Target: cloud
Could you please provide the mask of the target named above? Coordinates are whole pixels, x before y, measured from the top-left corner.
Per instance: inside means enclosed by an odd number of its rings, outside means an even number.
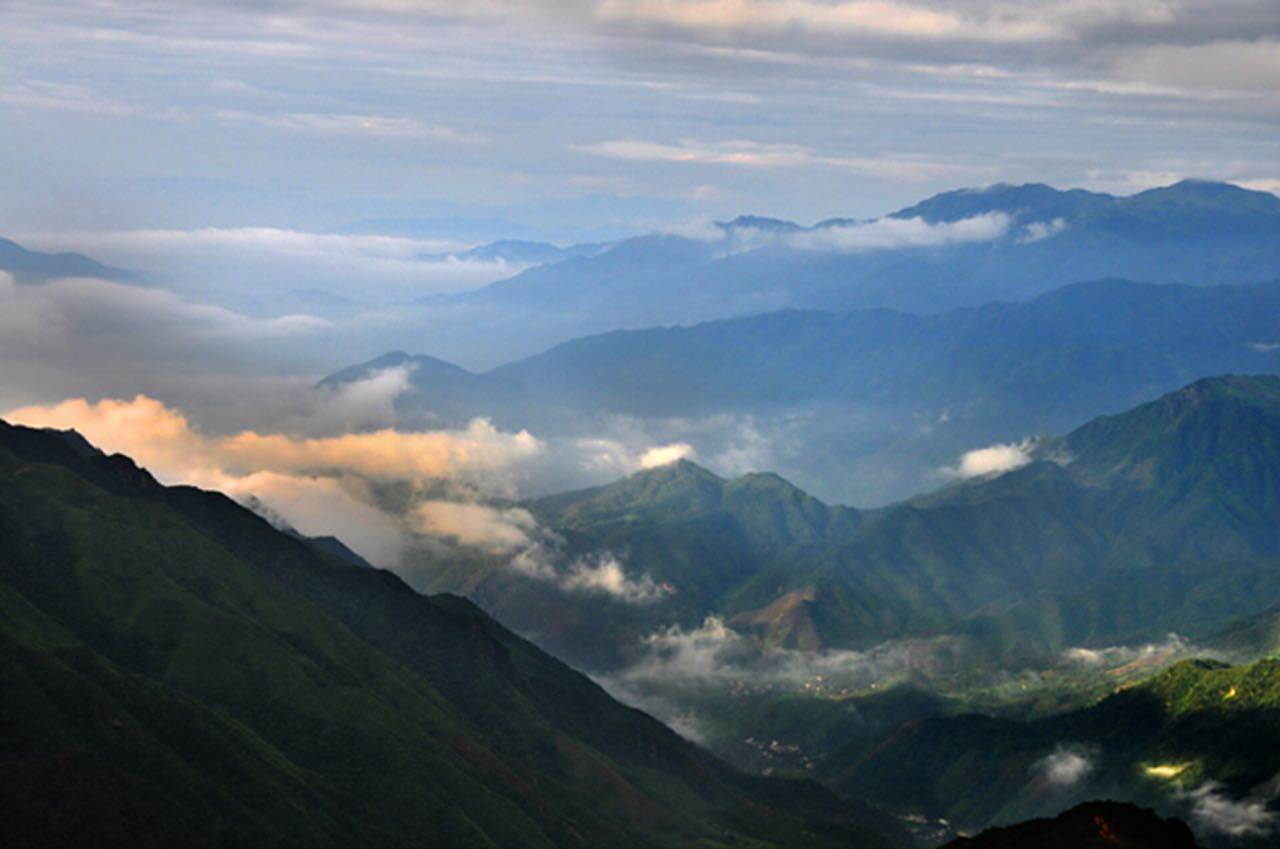
[[[950,637],[912,639],[887,642],[864,651],[846,650],[805,651],[763,646],[728,626],[721,616],[709,615],[698,627],[667,626],[648,635],[641,640],[641,656],[637,661],[614,676],[617,682],[632,690],[676,695],[678,691],[718,688],[739,684],[765,689],[778,686],[809,691],[865,688],[908,674],[940,669],[962,648],[960,642]]]
[[[456,255],[475,245],[451,239],[364,234],[319,233],[287,228],[258,226],[254,227],[204,227],[192,229],[149,229],[32,234],[21,237],[25,243],[48,250],[83,250],[116,265],[142,269],[171,280],[170,286],[189,291],[202,291],[221,300],[237,293],[251,293],[260,301],[298,290],[329,289],[352,301],[403,300],[407,295],[428,295],[470,290],[514,275],[529,266],[500,259],[481,259]]]
[[[318,390],[322,396],[306,414],[303,421],[310,432],[344,432],[370,429],[393,422],[397,419],[395,400],[409,388],[414,366],[405,365],[380,370],[363,379],[340,384],[329,390]]]
[[[574,145],[574,149],[596,156],[626,161],[679,163],[741,167],[750,169],[809,168],[832,169],[903,181],[924,181],[937,178],[951,169],[936,159],[887,156],[854,156],[823,154],[803,145],[739,140],[704,142],[687,139],[672,143],[658,142],[632,138],[624,138]]]
[[[462,132],[446,125],[428,123],[408,117],[362,114],[326,113],[301,113],[261,114],[223,108],[216,113],[220,119],[235,123],[250,123],[292,132],[368,136],[387,139],[433,139],[474,144],[482,140],[482,136]]]
[[[1063,231],[1067,226],[1066,219],[1058,218],[1048,222],[1034,221],[1026,224],[1018,239],[1019,243],[1028,244],[1049,238]]]
[[[793,0],[772,3],[765,0],[640,0],[633,2],[606,0],[597,8],[596,15],[606,21],[667,26],[695,33],[762,35],[784,35],[797,32],[854,37],[883,37],[926,41],[955,40],[990,42],[1035,42],[1062,36],[1052,21],[1028,13],[999,16],[969,17],[894,0],[854,0],[850,2],[824,3]]]
[[[1032,461],[1031,451],[1033,444],[1029,439],[1018,443],[999,444],[969,451],[962,455],[957,466],[944,468],[942,472],[951,477],[966,479],[977,477],[996,476],[1028,465]]]
[[[269,518],[277,517],[306,536],[335,536],[375,565],[388,566],[395,564],[404,550],[404,534],[399,522],[370,503],[370,496],[361,481],[347,477],[335,478],[331,477],[259,472],[245,476],[210,475],[202,484],[216,488]]]
[[[451,538],[463,545],[479,548],[492,553],[509,554],[519,549],[528,549],[534,545],[534,535],[538,529],[536,520],[528,511],[521,508],[498,508],[482,504],[440,500],[428,500],[417,505],[410,514],[416,531],[428,535]]]
[[[81,346],[87,337],[112,336],[125,343],[143,324],[164,322],[163,326],[152,328],[155,340],[219,341],[226,342],[268,340],[311,332],[330,326],[327,320],[303,314],[286,315],[268,319],[251,318],[224,308],[191,301],[169,291],[88,278],[66,278],[36,285],[17,284],[9,274],[0,270],[0,328],[5,331],[0,338],[7,350],[69,342]],[[44,338],[50,331],[67,333],[64,338]],[[43,338],[30,338],[34,332]]]
[[[683,442],[650,448],[642,454],[639,461],[641,469],[651,469],[672,464],[681,460],[691,460],[695,458],[696,453],[691,445]]]
[[[1134,49],[1122,55],[1117,62],[1117,70],[1120,77],[1182,88],[1215,90],[1228,89],[1274,92],[1280,87],[1280,38],[1221,40],[1200,44],[1164,44]]]
[[[661,600],[667,594],[646,572],[635,578],[628,575],[621,561],[613,553],[604,551],[569,559],[562,547],[562,541],[551,532],[543,528],[538,539],[515,554],[507,563],[508,568],[526,577],[555,585],[564,592],[606,596],[616,601],[628,604],[647,604]]]
[[[461,429],[406,433],[389,428],[324,437],[244,430],[220,437],[199,431],[183,414],[143,394],[129,400],[107,399],[94,402],[81,398],[11,410],[2,417],[11,422],[36,427],[73,428],[103,450],[128,454],[164,482],[192,484],[222,491],[242,499],[256,498],[307,534],[337,534],[360,553],[379,565],[393,565],[405,529],[397,519],[377,507],[368,482],[410,481],[421,488],[440,478],[474,481],[497,487],[507,486],[521,464],[540,454],[544,445],[526,432],[504,433],[480,419]],[[434,503],[413,518],[456,536],[494,534],[494,528],[483,526],[483,517],[460,506],[449,508]],[[509,524],[520,517],[511,511],[502,516]],[[376,374],[370,380],[374,384],[386,378]]]
[[[1051,753],[1036,763],[1034,769],[1041,774],[1046,781],[1057,788],[1065,789],[1078,785],[1094,768],[1094,756],[1085,748],[1060,745]]]
[[[1222,792],[1221,786],[1215,782],[1208,782],[1186,795],[1192,805],[1192,817],[1200,824],[1215,831],[1237,838],[1261,836],[1270,832],[1277,816],[1268,807],[1269,802],[1275,797],[1275,793],[1235,801]]]
[[[1092,668],[1113,667],[1140,661],[1171,661],[1190,656],[1207,657],[1218,656],[1216,652],[1195,645],[1178,634],[1170,634],[1164,641],[1127,646],[1109,646],[1096,648],[1078,647],[1069,648],[1062,652],[1062,659],[1068,663]]]
[[[881,218],[869,222],[837,227],[824,227],[791,235],[786,238],[787,244],[807,250],[841,252],[855,252],[879,249],[894,249],[927,247],[974,242],[992,241],[1005,235],[1009,228],[1009,217],[1001,213],[989,213],[951,222],[930,223],[918,218]]]
[[[621,563],[612,553],[604,552],[594,556],[581,558],[573,562],[560,580],[561,586],[570,591],[603,594],[628,603],[640,604],[654,601],[662,597],[663,592],[647,573],[635,579],[628,576]]]

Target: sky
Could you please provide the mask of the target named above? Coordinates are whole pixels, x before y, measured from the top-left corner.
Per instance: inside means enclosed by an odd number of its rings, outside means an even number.
[[[1126,194],[1192,176],[1280,191],[1280,4],[1273,0],[961,0],[942,4],[904,0],[187,0],[0,0],[0,235],[37,249],[79,251],[138,275],[122,280],[57,279],[31,284],[0,271],[0,415],[36,424],[78,428],[108,449],[131,452],[170,482],[187,481],[258,498],[309,533],[339,529],[378,562],[390,562],[407,527],[500,528],[499,538],[543,545],[518,514],[438,507],[438,477],[504,497],[611,480],[661,459],[691,456],[727,473],[774,467],[772,439],[751,420],[641,422],[611,418],[591,434],[524,433],[480,419],[452,428],[402,420],[396,404],[412,375],[393,370],[337,394],[315,384],[324,375],[400,347],[479,369],[511,360],[526,317],[438,298],[516,275],[521,263],[459,254],[496,237],[593,242],[644,232],[717,233],[709,222],[749,213],[811,222],[836,216],[867,220],[952,188],[1036,181]],[[813,249],[856,250],[920,240],[995,239],[1009,222],[979,218],[935,229],[919,221],[864,222],[817,236]],[[407,477],[433,512],[374,522],[377,484],[424,453],[439,462]],[[562,572],[584,588],[646,595],[604,558]],[[946,475],[1015,467],[1026,458],[1017,441],[965,454]]]
[[[672,223],[752,212],[799,219],[882,214],[939,190],[997,182],[1037,181],[1126,193],[1186,176],[1221,178],[1268,190],[1280,187],[1280,9],[1274,0],[968,0],[938,4],[903,0],[461,0],[190,0],[180,3],[145,0],[3,0],[0,11],[0,119],[7,140],[0,153],[0,233],[53,247],[89,242],[105,233],[266,227],[324,234],[375,218],[471,219],[437,224],[435,236],[472,241],[500,233],[564,241],[610,237]]]

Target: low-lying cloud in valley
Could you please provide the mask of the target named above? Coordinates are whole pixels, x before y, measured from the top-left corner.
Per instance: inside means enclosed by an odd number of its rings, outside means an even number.
[[[996,476],[1028,465],[1032,460],[1033,441],[1024,440],[1016,443],[996,444],[964,453],[957,464],[943,469],[944,474],[950,477],[963,479]]]
[[[1190,802],[1193,821],[1204,828],[1235,838],[1259,837],[1271,833],[1278,815],[1268,807],[1278,796],[1277,780],[1273,779],[1245,799],[1234,799],[1225,792],[1221,785],[1215,782],[1207,782],[1186,794],[1185,798]]]
[[[1035,769],[1050,785],[1060,789],[1068,789],[1078,784],[1095,769],[1096,753],[1087,747],[1070,745],[1061,745],[1036,763]]]

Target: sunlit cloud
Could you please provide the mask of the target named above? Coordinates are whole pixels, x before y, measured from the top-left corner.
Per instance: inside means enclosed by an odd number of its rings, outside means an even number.
[[[969,451],[962,455],[957,465],[942,470],[946,475],[962,479],[995,476],[1021,468],[1031,463],[1033,443],[1028,440],[1015,443],[999,444]]]

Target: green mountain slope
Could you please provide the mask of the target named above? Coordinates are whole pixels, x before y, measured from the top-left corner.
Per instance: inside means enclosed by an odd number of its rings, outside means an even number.
[[[563,537],[569,556],[587,556],[604,551],[616,552],[633,572],[646,574],[663,589],[658,599],[644,604],[625,603],[602,596],[566,591],[511,569],[504,558],[480,554],[423,565],[412,580],[425,591],[451,591],[471,597],[502,621],[556,653],[595,670],[613,668],[629,659],[639,639],[660,624],[699,625],[709,612],[745,609],[735,596],[757,576],[782,568],[857,529],[862,514],[850,508],[827,506],[773,474],[754,474],[727,481],[686,460],[629,477],[612,485],[539,499],[525,505],[539,521]]]
[[[542,499],[526,505],[542,522],[563,536],[574,553],[615,551],[633,575],[647,574],[670,590],[659,601],[628,606],[589,596],[557,589],[507,568],[501,558],[422,573],[425,587],[466,593],[519,630],[594,668],[623,662],[626,641],[672,623],[688,627],[715,613],[766,644],[798,648],[865,647],[890,638],[945,632],[969,635],[1000,656],[1053,654],[1070,645],[1162,638],[1170,631],[1206,637],[1239,616],[1256,614],[1280,600],[1280,378],[1261,376],[1207,379],[1120,415],[1093,421],[1065,436],[1029,447],[1025,465],[1003,474],[971,479],[871,513],[827,506],[772,475],[753,475],[727,482],[687,462],[640,473],[611,486]]]
[[[1273,778],[1280,770],[1280,661],[1272,659],[1236,667],[1208,661],[1184,661],[1136,686],[1123,689],[1089,708],[1027,722],[974,715],[929,718],[904,724],[873,745],[863,742],[828,757],[821,766],[833,783],[849,792],[864,792],[896,808],[945,817],[968,829],[1050,814],[1089,798],[1123,799],[1187,817],[1208,842],[1272,845],[1276,804]],[[1199,804],[1210,797],[1216,804]]]
[[[419,596],[391,574],[356,566],[282,533],[219,494],[160,486],[125,457],[101,457],[77,437],[0,425],[0,718],[6,787],[0,838],[6,845],[408,846],[887,846],[876,830],[893,824],[857,805],[840,802],[815,786],[754,779],[737,773],[515,636],[460,598]]]

